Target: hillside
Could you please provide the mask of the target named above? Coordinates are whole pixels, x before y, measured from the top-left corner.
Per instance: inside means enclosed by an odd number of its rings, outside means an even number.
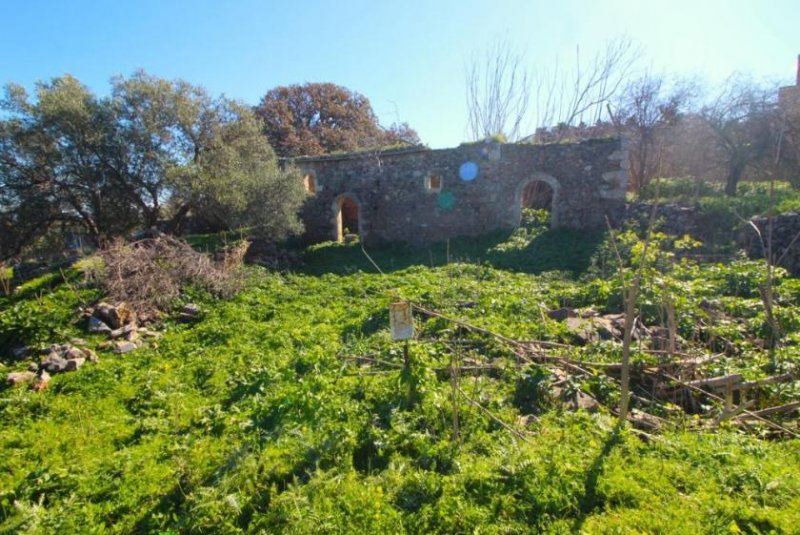
[[[30,280],[0,304],[0,343],[23,342],[38,347],[80,338],[100,356],[74,373],[55,374],[44,392],[18,386],[0,389],[0,533],[793,533],[800,521],[800,428],[791,412],[771,416],[778,427],[738,416],[721,418],[723,401],[681,388],[670,403],[641,388],[648,369],[697,357],[700,363],[683,381],[733,374],[747,381],[790,375],[753,390],[751,411],[788,404],[800,399],[796,370],[800,359],[800,281],[777,271],[775,312],[782,326],[780,345],[772,355],[764,346],[766,320],[759,291],[764,282],[764,263],[735,256],[722,264],[693,261],[691,240],[656,234],[640,299],[641,332],[635,347],[634,408],[650,415],[650,426],[615,427],[619,382],[603,365],[620,362],[621,346],[614,328],[603,329],[598,320],[622,311],[617,266],[607,234],[547,230],[534,218],[515,233],[438,245],[427,250],[384,249],[366,257],[359,245],[322,244],[304,252],[304,264],[284,273],[249,266],[242,291],[223,301],[195,288],[186,288],[173,310],[191,301],[200,307],[199,321],[179,322],[171,315],[153,325],[162,335],[125,355],[97,349],[106,336],[88,333],[78,310],[103,297],[86,262]],[[415,304],[415,334],[404,360],[404,344],[390,338],[388,305],[402,299]],[[657,332],[667,324],[664,302],[674,308],[678,349],[666,357]],[[617,235],[626,260],[641,254],[641,239],[632,230]],[[24,370],[30,360],[5,359],[2,372]]]

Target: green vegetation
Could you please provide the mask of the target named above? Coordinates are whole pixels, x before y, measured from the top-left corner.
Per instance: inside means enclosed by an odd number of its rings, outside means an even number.
[[[169,82],[138,71],[128,78],[114,77],[108,96],[97,96],[70,74],[37,84],[33,99],[21,85],[8,84],[0,104],[0,261],[25,256],[54,238],[61,244],[66,230],[81,234],[95,247],[135,232],[156,227],[175,233],[190,216],[217,230],[247,227],[259,237],[278,241],[303,230],[296,214],[304,199],[299,173],[291,167],[282,168],[262,132],[262,126],[250,107],[224,97],[214,98],[202,88],[179,80]]]
[[[788,182],[776,181],[774,185],[774,198],[771,202],[769,195],[770,183],[765,181],[759,182],[746,181],[739,184],[737,197],[723,197],[724,184],[706,181],[692,177],[661,179],[652,182],[642,189],[640,200],[651,201],[657,196],[662,203],[676,202],[677,203],[696,204],[703,210],[723,212],[735,212],[744,218],[766,213],[773,202],[775,213],[800,212],[800,191]]]
[[[416,339],[409,344],[410,369],[403,370],[403,344],[390,341],[387,305],[401,298],[514,339],[571,342],[572,333],[544,312],[566,306],[614,313],[621,309],[617,262],[606,236],[547,231],[541,214],[533,213],[524,227],[509,235],[457,241],[420,251],[392,248],[369,253],[385,274],[379,274],[358,245],[323,244],[310,249],[299,271],[281,274],[252,267],[247,288],[223,302],[189,287],[180,300],[197,302],[204,312],[201,322],[186,324],[164,319],[157,343],[122,356],[100,351],[100,363],[54,377],[45,392],[7,386],[0,394],[0,533],[540,533],[793,533],[800,520],[800,441],[766,439],[769,429],[757,426],[750,434],[730,424],[703,430],[699,418],[672,410],[667,427],[645,439],[631,428],[617,429],[607,408],[592,412],[571,409],[552,394],[553,377],[544,367],[518,364],[516,355],[494,338],[437,317],[416,314]],[[656,233],[641,294],[641,318],[646,325],[662,324],[660,304],[667,298],[676,306],[679,333],[689,351],[724,351],[726,356],[708,366],[754,379],[772,374],[767,353],[758,343],[767,324],[757,291],[764,277],[763,263],[739,259],[727,264],[700,264],[676,258],[694,242]],[[102,340],[83,331],[76,309],[101,297],[93,285],[95,262],[83,260],[78,266],[26,282],[0,304],[0,351],[21,343],[42,345],[81,336],[94,346]],[[800,283],[778,271],[776,314],[784,326],[777,371],[796,370],[800,337]],[[618,386],[604,375],[571,378],[564,390],[588,392],[613,408]],[[592,362],[618,362],[621,347],[611,340],[564,348],[566,356]],[[495,372],[462,376],[456,404],[447,370],[453,361],[492,364]],[[798,382],[772,385],[763,394],[775,404],[798,399]],[[642,253],[640,237],[628,230],[617,237],[626,263]],[[26,362],[4,361],[3,371],[24,369]],[[656,356],[635,350],[635,362],[653,362]],[[195,242],[201,249],[214,248],[208,236]],[[457,435],[453,425],[454,406],[460,419]]]

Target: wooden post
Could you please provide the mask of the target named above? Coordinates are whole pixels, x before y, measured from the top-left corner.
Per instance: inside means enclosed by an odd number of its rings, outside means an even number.
[[[724,408],[726,412],[732,410],[733,404],[733,383],[734,379],[733,376],[729,376],[728,380],[725,386],[725,397]]]
[[[451,355],[450,369],[452,393],[452,402],[453,442],[456,443],[459,441],[459,414],[458,403],[459,381],[459,376],[460,356],[458,350]]]

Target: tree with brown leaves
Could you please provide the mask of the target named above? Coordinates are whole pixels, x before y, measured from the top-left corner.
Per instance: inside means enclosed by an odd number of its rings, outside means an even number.
[[[268,91],[254,111],[264,121],[264,133],[279,156],[287,157],[305,155],[315,155],[401,144],[419,144],[418,134],[405,123],[392,125],[388,128],[381,127],[368,99],[359,93],[331,83],[307,83],[303,85],[280,86]]]

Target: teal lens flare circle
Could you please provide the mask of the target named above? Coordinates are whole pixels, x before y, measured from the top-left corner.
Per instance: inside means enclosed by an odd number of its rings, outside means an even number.
[[[437,203],[440,208],[444,210],[448,210],[452,209],[455,203],[455,198],[453,194],[449,191],[445,191],[438,194],[437,199]]]

